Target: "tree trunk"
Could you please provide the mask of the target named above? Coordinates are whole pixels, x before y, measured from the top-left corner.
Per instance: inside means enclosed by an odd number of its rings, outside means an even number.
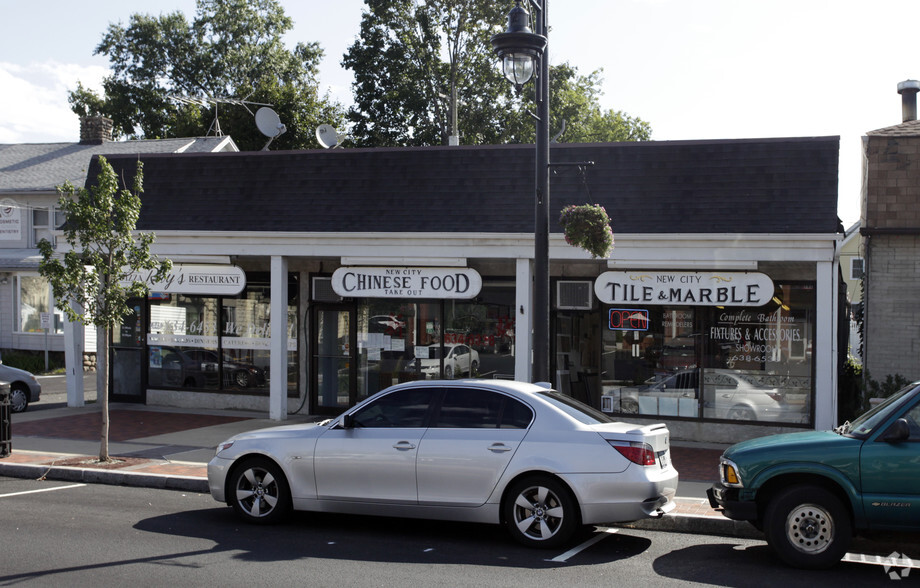
[[[108,357],[109,351],[108,328],[101,326],[97,326],[97,400],[100,404],[101,410],[100,448],[99,453],[99,462],[109,461],[109,401],[108,386],[109,382]]]

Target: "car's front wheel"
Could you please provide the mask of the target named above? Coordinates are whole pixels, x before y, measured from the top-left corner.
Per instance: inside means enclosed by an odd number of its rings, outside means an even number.
[[[503,519],[507,528],[514,539],[523,545],[542,548],[556,548],[565,544],[570,540],[581,524],[577,504],[567,487],[556,479],[548,476],[540,476],[520,480],[512,485],[507,492],[502,508]]]
[[[272,524],[280,521],[291,510],[291,494],[285,477],[279,466],[267,458],[249,458],[238,466],[233,472],[229,481],[229,497],[231,506],[247,522],[262,524]]]
[[[29,391],[24,385],[15,385],[11,387],[9,401],[12,412],[17,413],[23,412],[27,409],[29,401]]]
[[[765,512],[764,531],[768,544],[785,563],[795,567],[809,569],[821,569],[830,567],[839,562],[848,548],[852,535],[852,526],[849,514],[841,501],[832,493],[818,486],[798,485],[783,490],[770,501]]]

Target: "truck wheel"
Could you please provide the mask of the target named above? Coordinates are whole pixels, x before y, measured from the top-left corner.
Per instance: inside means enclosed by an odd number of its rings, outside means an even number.
[[[828,568],[839,562],[848,548],[852,535],[852,525],[848,511],[834,494],[818,486],[798,485],[783,490],[770,501],[766,509],[763,527],[768,544],[785,563],[794,567],[806,569],[821,569]]]

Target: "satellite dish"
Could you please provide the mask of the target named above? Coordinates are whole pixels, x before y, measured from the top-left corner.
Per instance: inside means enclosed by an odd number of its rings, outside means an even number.
[[[336,147],[340,143],[337,131],[332,125],[326,124],[321,124],[316,130],[316,137],[319,143],[323,148],[327,149]]]
[[[255,115],[256,126],[262,134],[270,138],[276,138],[285,132],[286,128],[275,111],[268,107],[260,107]]]
[[[268,141],[262,149],[263,151],[267,151],[269,146],[274,139],[286,132],[286,128],[275,111],[268,107],[262,107],[257,110],[255,117],[256,126],[263,135],[269,137]]]

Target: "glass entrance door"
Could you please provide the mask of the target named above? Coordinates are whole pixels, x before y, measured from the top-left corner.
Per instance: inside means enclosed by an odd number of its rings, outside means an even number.
[[[115,401],[144,403],[145,399],[145,390],[142,373],[146,364],[144,354],[145,346],[146,318],[143,298],[135,298],[128,301],[131,312],[122,319],[122,323],[112,330],[111,345],[110,397]]]
[[[312,388],[314,396],[313,405],[317,414],[338,414],[355,402],[356,390],[356,370],[355,351],[356,347],[355,314],[353,309],[326,307],[317,307],[315,311],[313,324],[315,325],[313,351],[314,380]]]

